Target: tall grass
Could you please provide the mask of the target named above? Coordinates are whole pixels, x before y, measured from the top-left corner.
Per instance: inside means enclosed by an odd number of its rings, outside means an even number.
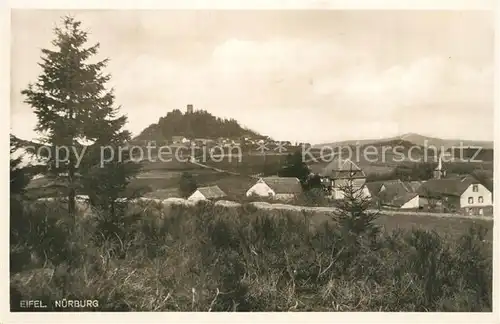
[[[201,203],[195,207],[175,206],[137,213],[123,212],[115,220],[96,212],[93,217],[69,219],[57,204],[33,207],[13,204],[11,215],[11,310],[19,310],[20,299],[41,299],[53,311],[70,309],[56,309],[52,301],[63,299],[98,299],[98,311],[491,311],[491,291],[492,273],[491,246],[484,246],[484,228],[475,226],[457,240],[442,234],[418,229],[379,233],[369,240],[361,235],[348,235],[341,225],[329,223],[311,226],[305,214],[282,211],[263,211],[246,204],[239,208],[227,208]]]

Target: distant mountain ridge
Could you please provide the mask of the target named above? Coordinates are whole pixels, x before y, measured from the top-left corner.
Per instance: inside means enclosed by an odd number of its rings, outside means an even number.
[[[349,140],[343,141],[320,144],[313,146],[318,148],[324,146],[336,147],[341,146],[349,146],[358,145],[362,146],[369,145],[379,145],[385,143],[392,143],[401,141],[407,143],[411,143],[423,147],[432,147],[448,149],[454,146],[457,147],[480,147],[484,149],[493,149],[493,141],[479,141],[473,140],[451,139],[446,139],[426,136],[415,133],[407,133],[398,136],[378,139]]]
[[[144,140],[149,141],[159,141],[170,140],[174,136],[183,136],[187,138],[208,138],[213,139],[221,137],[228,138],[239,138],[248,136],[254,138],[263,138],[266,137],[252,130],[243,127],[234,119],[225,119],[214,116],[208,112],[203,110],[199,110],[183,113],[180,110],[176,109],[167,113],[166,116],[160,118],[157,123],[152,124],[144,129],[140,134],[133,139],[135,141],[140,141]]]
[[[15,159],[20,158],[21,160],[19,167],[28,167],[40,165],[45,165],[46,163],[44,159],[36,156],[32,151],[34,148],[35,152],[39,147],[43,146],[43,144],[32,141],[26,140],[21,139],[14,135],[10,133],[10,144],[13,149],[11,152],[11,158]]]

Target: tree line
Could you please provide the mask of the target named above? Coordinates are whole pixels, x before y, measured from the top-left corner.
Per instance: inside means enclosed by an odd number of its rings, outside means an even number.
[[[147,127],[135,140],[170,140],[174,136],[183,136],[187,138],[204,138],[215,139],[220,137],[227,138],[231,138],[235,139],[247,136],[260,139],[261,135],[249,129],[244,128],[234,119],[227,119],[216,117],[204,110],[198,110],[191,113],[182,113],[179,109],[175,109],[159,119],[158,122]]]

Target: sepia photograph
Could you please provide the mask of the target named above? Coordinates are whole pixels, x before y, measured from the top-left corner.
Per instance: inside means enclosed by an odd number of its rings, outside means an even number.
[[[10,154],[9,287],[10,312],[493,312],[494,116],[494,12],[482,10],[178,10],[12,9],[10,13]]]

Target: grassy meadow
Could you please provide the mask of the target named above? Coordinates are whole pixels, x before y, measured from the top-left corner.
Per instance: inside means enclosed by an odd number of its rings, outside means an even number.
[[[378,230],[375,234],[360,233],[354,234],[337,222],[336,215],[328,212],[307,212],[276,210],[260,210],[250,205],[245,193],[256,180],[246,175],[237,176],[202,168],[191,163],[160,162],[145,164],[139,176],[130,183],[126,194],[139,193],[147,197],[161,199],[179,196],[179,181],[183,172],[189,172],[199,186],[217,185],[229,195],[225,199],[241,202],[242,207],[228,208],[203,203],[193,206],[163,205],[123,209],[112,217],[97,210],[68,219],[66,206],[57,202],[40,204],[27,201],[11,200],[11,277],[11,310],[20,312],[19,301],[29,299],[41,300],[49,307],[45,311],[93,310],[98,311],[491,311],[492,257],[492,221],[419,215],[381,215],[373,222]],[[213,165],[219,168],[251,174],[260,172],[264,165],[279,164],[283,156],[275,156],[266,160],[260,155],[247,160],[246,165]],[[26,193],[29,198],[60,195],[59,189],[43,179],[32,181]],[[94,308],[57,308],[53,302],[64,298],[99,300],[99,306]],[[313,206],[318,203],[303,196],[295,205]],[[391,167],[373,164],[372,172],[383,172]]]
[[[376,220],[382,231],[353,234],[335,220],[334,215],[325,214],[321,216],[288,211],[259,210],[247,203],[238,208],[227,208],[201,203],[194,207],[182,206],[142,210],[137,212],[124,211],[112,217],[93,210],[91,217],[71,219],[66,216],[65,206],[58,203],[36,205],[14,201],[11,205],[11,309],[19,312],[19,299],[40,299],[48,306],[47,311],[81,310],[110,311],[491,311],[492,252],[491,223],[436,218],[381,216]],[[53,301],[63,298],[99,300],[99,306],[92,309],[55,308]]]

